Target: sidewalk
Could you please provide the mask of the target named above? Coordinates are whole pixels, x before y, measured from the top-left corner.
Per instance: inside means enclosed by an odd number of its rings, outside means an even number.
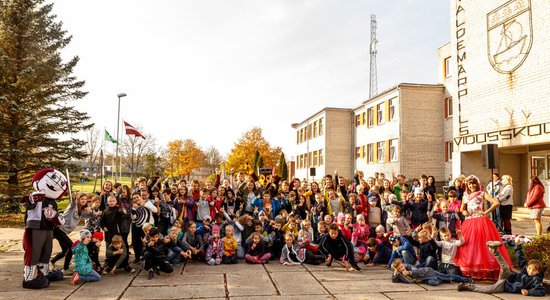
[[[488,295],[457,291],[457,283],[445,284],[434,287],[423,284],[396,284],[391,282],[391,272],[381,267],[364,267],[360,264],[363,270],[359,272],[347,272],[336,263],[330,268],[323,266],[283,266],[274,260],[265,266],[246,264],[243,260],[236,265],[223,265],[211,267],[203,263],[192,262],[175,268],[174,273],[157,275],[151,280],[147,280],[147,273],[139,270],[135,273],[118,272],[115,276],[104,276],[100,282],[71,286],[68,279],[52,283],[48,289],[38,291],[21,289],[22,271],[22,250],[20,245],[23,229],[2,229],[0,231],[0,248],[8,250],[0,254],[0,299],[31,299],[35,297],[41,299],[193,299],[201,298],[214,299],[308,299],[314,298],[319,299],[468,299],[525,299],[525,296],[508,294]],[[530,222],[522,221],[512,224],[516,233],[527,234],[534,228]],[[58,250],[57,242],[54,242],[54,252]],[[72,233],[71,238],[76,239],[76,233]]]

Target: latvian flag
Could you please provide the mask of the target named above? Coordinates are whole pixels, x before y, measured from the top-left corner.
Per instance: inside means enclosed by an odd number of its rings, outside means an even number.
[[[124,121],[123,121],[124,123],[126,135],[133,135],[136,137],[141,137],[144,139],[146,138],[137,130],[131,125],[128,123]]]

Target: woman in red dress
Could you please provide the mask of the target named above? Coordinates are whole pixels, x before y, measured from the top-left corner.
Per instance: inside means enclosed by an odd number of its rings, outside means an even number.
[[[502,241],[497,229],[493,223],[487,216],[492,210],[497,209],[499,205],[498,201],[488,196],[480,187],[479,179],[476,176],[472,175],[466,178],[466,190],[464,194],[461,210],[463,214],[466,218],[462,225],[461,230],[465,240],[464,244],[458,248],[455,260],[464,275],[477,279],[484,279],[497,280],[499,275],[499,264],[488,250],[486,243],[489,241]],[[507,251],[504,244],[498,248],[502,255],[511,267],[513,267]],[[484,210],[483,199],[492,203],[491,208]]]

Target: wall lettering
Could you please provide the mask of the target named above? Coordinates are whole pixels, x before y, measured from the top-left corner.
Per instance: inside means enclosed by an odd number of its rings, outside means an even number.
[[[456,137],[454,139],[455,144],[458,146],[462,144],[464,145],[481,144],[488,142],[496,142],[500,140],[511,140],[519,136],[532,137],[544,135],[550,135],[550,122],[543,123],[530,125],[507,129],[502,130],[498,130],[485,133],[473,134]]]

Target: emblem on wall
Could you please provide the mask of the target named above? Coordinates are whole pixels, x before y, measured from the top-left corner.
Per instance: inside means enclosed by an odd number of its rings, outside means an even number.
[[[531,16],[531,0],[511,0],[487,14],[487,36],[488,58],[491,65],[497,72],[504,73],[511,73],[521,66],[526,59],[531,48],[533,40]]]

